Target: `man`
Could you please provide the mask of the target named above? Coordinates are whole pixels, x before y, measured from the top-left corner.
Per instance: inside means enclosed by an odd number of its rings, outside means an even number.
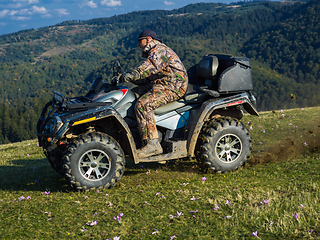
[[[139,93],[141,97],[137,100],[135,107],[135,112],[137,119],[139,131],[140,132],[143,145],[138,151],[138,157],[143,158],[154,155],[161,154],[163,151],[158,138],[158,134],[155,122],[154,114],[153,110],[173,101],[180,99],[186,92],[188,84],[188,77],[184,66],[175,52],[164,44],[157,37],[155,32],[151,30],[146,30],[139,35],[138,44],[142,52],[142,57],[147,58],[145,62],[143,63],[132,72],[124,73],[121,77],[122,81],[129,81],[139,86],[137,93]]]

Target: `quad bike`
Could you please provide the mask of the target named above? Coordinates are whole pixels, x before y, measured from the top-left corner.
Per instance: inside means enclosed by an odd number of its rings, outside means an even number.
[[[185,96],[179,100],[165,105],[155,110],[155,119],[159,135],[159,139],[164,150],[162,154],[140,159],[137,154],[137,150],[141,145],[134,109],[135,102],[138,96],[119,81],[122,71],[119,61],[115,61],[113,68],[113,77],[110,83],[105,82],[101,77],[97,77],[93,82],[87,95],[74,98],[69,98],[55,91],[53,99],[44,106],[37,125],[37,134],[39,143],[52,167],[66,178],[74,188],[81,190],[88,190],[113,187],[122,176],[125,169],[125,160],[132,160],[136,164],[144,162],[158,162],[163,163],[170,160],[196,157],[200,164],[217,172],[226,172],[235,170],[243,166],[250,155],[252,146],[252,141],[249,131],[240,120],[243,116],[242,108],[252,115],[259,116],[255,104],[255,98],[251,92],[253,88],[249,59],[224,55],[210,54],[188,70],[189,82],[188,90]]]

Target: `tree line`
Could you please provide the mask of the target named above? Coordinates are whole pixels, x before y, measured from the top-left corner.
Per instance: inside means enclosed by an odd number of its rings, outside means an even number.
[[[112,64],[115,59],[120,59],[124,70],[135,68],[143,61],[136,40],[140,32],[146,29],[153,29],[164,42],[176,51],[187,69],[199,62],[205,54],[216,53],[250,57],[254,82],[254,93],[256,97],[259,111],[297,107],[315,106],[319,104],[320,88],[318,83],[320,75],[319,62],[319,5],[318,1],[298,2],[252,2],[229,4],[201,3],[188,5],[184,8],[167,11],[162,10],[134,12],[108,18],[102,18],[85,21],[70,21],[36,30],[31,29],[0,36],[0,143],[19,141],[35,137],[35,126],[45,99],[51,98],[53,91],[58,91],[70,97],[85,94],[94,78],[100,74],[107,82],[112,76]]]

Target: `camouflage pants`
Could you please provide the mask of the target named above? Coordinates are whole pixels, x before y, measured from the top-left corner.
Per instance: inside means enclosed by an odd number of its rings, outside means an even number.
[[[171,90],[160,84],[155,84],[153,88],[139,98],[136,103],[135,108],[135,112],[137,119],[138,126],[142,141],[143,140],[154,139],[158,138],[158,134],[156,126],[154,114],[153,110],[158,108],[168,103],[178,100],[181,96],[178,95]]]

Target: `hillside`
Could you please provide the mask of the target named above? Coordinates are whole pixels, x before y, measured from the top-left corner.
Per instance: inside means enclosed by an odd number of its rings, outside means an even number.
[[[261,239],[320,239],[320,206],[319,123],[320,107],[261,113],[261,118],[246,115],[244,120],[252,122],[253,149],[251,161],[245,167],[233,172],[218,174],[200,171],[196,160],[182,159],[164,164],[147,163],[136,165],[132,161],[127,161],[124,175],[114,188],[87,192],[76,191],[70,188],[62,176],[54,171],[35,140],[31,140],[0,146],[0,182],[0,219],[1,223],[0,234],[3,239],[113,239],[117,236],[122,240],[141,239],[208,239],[212,240],[231,239],[258,239],[251,234],[255,234]]]
[[[8,142],[28,139],[35,136],[35,121],[43,105],[51,96],[54,90],[69,96],[76,96],[86,92],[95,76],[102,75],[106,80],[110,79],[112,62],[116,59],[120,59],[124,69],[129,69],[138,65],[143,59],[136,45],[136,38],[141,31],[148,28],[155,30],[164,42],[174,49],[188,68],[195,64],[205,55],[211,53],[218,53],[250,57],[254,80],[254,93],[257,98],[258,110],[265,110],[312,106],[318,105],[320,87],[317,83],[319,76],[319,44],[313,44],[319,41],[318,1],[298,2],[261,2],[242,2],[231,4],[203,3],[191,4],[179,9],[168,11],[163,10],[134,12],[122,15],[85,21],[70,21],[39,29],[31,29],[0,36],[0,101],[1,105],[0,120],[0,142]],[[296,39],[293,34],[300,31],[302,36],[308,34],[309,38],[301,37]],[[28,126],[19,130],[19,126]],[[303,80],[297,76],[303,76]]]

